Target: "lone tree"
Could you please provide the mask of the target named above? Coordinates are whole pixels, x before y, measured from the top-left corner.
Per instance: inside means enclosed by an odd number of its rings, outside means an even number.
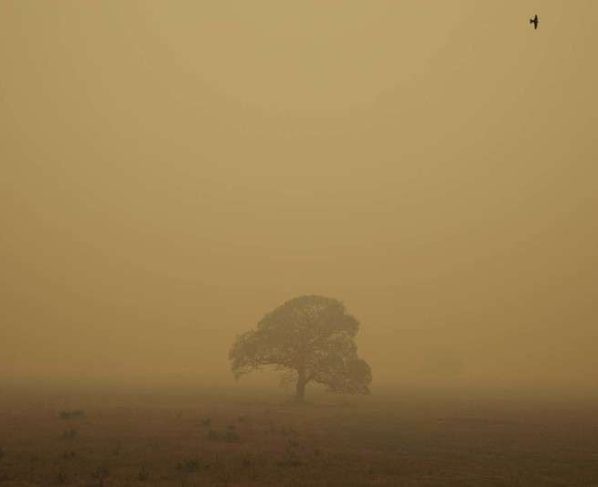
[[[344,305],[337,300],[320,296],[310,295],[291,299],[264,316],[258,324],[256,330],[252,330],[238,336],[229,353],[233,373],[238,378],[245,373],[268,366],[273,366],[277,370],[291,371],[296,378],[296,399],[303,402],[306,385],[311,382],[323,384],[331,391],[337,392],[369,394],[368,387],[372,379],[370,367],[366,362],[358,357],[356,344],[353,340],[358,331],[359,324],[355,318],[346,312]]]

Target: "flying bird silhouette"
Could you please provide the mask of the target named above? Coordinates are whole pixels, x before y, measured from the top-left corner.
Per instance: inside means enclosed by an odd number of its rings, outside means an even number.
[[[534,17],[529,20],[530,24],[533,24],[535,30],[538,28],[539,20],[537,13]]]

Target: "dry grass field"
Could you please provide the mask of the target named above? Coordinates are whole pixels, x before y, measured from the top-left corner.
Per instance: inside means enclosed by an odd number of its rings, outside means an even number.
[[[9,391],[4,394],[0,406],[0,487],[68,485],[79,486],[339,486],[473,486],[542,486],[585,487],[598,486],[598,406],[579,402],[487,398],[414,392],[348,398],[323,394],[310,394],[310,402],[301,406],[285,401],[283,392],[276,395],[229,392],[79,393],[32,393]]]

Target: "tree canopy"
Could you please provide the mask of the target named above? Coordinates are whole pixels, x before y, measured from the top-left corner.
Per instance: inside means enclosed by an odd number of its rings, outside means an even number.
[[[238,336],[229,353],[232,370],[237,378],[248,372],[268,366],[272,366],[278,370],[290,371],[296,375],[296,398],[303,401],[306,385],[311,382],[323,384],[330,390],[336,392],[367,394],[372,378],[370,367],[363,359],[359,358],[354,340],[359,328],[359,323],[354,317],[347,313],[343,304],[335,299],[313,295],[291,299],[264,316],[255,329]]]

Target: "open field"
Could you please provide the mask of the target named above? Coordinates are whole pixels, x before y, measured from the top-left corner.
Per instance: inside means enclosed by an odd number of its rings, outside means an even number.
[[[285,402],[283,393],[267,395],[224,392],[197,393],[152,393],[34,394],[14,391],[5,394],[0,405],[0,486],[68,485],[97,486],[339,486],[584,486],[598,486],[598,407],[595,403],[485,399],[468,395],[451,397],[413,392],[394,396],[387,394],[355,399],[312,393],[310,403],[300,406]]]

